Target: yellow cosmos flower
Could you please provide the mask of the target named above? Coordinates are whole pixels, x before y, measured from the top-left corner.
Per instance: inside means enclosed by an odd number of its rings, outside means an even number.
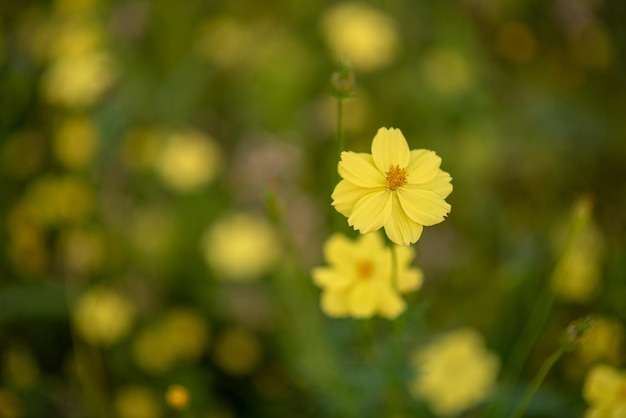
[[[481,335],[475,330],[471,328],[461,328],[444,335],[414,353],[412,362],[418,371],[416,378],[411,384],[410,391],[416,397],[427,401],[432,410],[439,416],[455,416],[468,409],[477,405],[485,399],[493,388],[500,366],[499,358],[493,353],[486,349]]]
[[[405,246],[416,242],[420,237],[424,226],[429,226],[442,222],[450,210],[450,205],[444,200],[452,191],[451,176],[440,169],[441,158],[432,151],[422,149],[410,150],[406,140],[399,129],[380,128],[372,143],[372,154],[349,152],[342,152],[338,170],[343,179],[336,186],[332,195],[333,200],[332,205],[342,214],[348,218],[348,223],[363,234],[375,231],[384,226],[387,235],[394,243]]]
[[[392,319],[402,313],[406,306],[399,294],[419,289],[424,278],[420,269],[409,267],[413,257],[412,249],[405,247],[397,247],[397,284],[392,281],[392,258],[390,249],[385,247],[381,235],[374,233],[361,236],[354,242],[340,234],[333,234],[324,245],[324,255],[330,267],[316,267],[312,273],[314,282],[323,289],[321,303],[322,310],[328,315],[334,317],[352,316],[358,318],[367,318],[377,314]]]

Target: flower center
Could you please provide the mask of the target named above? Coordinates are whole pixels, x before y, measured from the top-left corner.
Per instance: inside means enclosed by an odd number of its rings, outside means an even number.
[[[361,260],[363,261],[358,261],[356,267],[357,277],[361,279],[368,279],[372,275],[374,268],[374,266],[372,262],[367,260]]]
[[[389,169],[386,173],[387,185],[389,189],[394,190],[402,186],[407,183],[407,176],[405,168],[400,168],[399,165],[390,165]]]

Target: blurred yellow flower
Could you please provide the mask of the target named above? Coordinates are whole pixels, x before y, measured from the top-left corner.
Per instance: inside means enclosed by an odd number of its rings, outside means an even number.
[[[178,384],[174,384],[169,386],[166,392],[166,401],[169,406],[177,410],[181,410],[186,408],[189,402],[190,395],[188,390],[183,386]]]
[[[82,179],[72,176],[62,176],[47,175],[37,178],[33,184],[28,187],[23,198],[23,203],[28,214],[41,225],[55,225],[59,223],[82,221],[92,211],[94,202],[93,190]]]
[[[475,330],[468,328],[462,328],[442,336],[433,342],[417,351],[413,356],[412,361],[417,370],[417,376],[409,388],[415,397],[426,400],[434,412],[440,416],[453,416],[477,405],[487,397],[496,379],[500,364],[498,357],[494,354],[485,349],[482,336]]]
[[[22,400],[17,393],[11,390],[0,387],[0,417],[5,418],[18,418],[23,416],[24,407]]]
[[[472,77],[470,69],[466,60],[461,54],[453,49],[439,48],[427,52],[424,57],[422,71],[425,80],[434,91],[442,95],[447,96],[455,95],[464,92],[470,85],[472,81]]]
[[[368,318],[377,314],[390,319],[395,318],[403,312],[406,306],[400,294],[420,289],[423,279],[422,270],[410,267],[413,257],[413,250],[407,247],[397,247],[397,283],[393,283],[392,260],[391,250],[385,246],[378,232],[359,236],[355,242],[336,232],[327,240],[324,246],[324,256],[330,267],[316,267],[312,272],[314,283],[323,289],[321,299],[322,310],[328,315],[335,317],[350,316],[358,318]]]
[[[146,387],[137,385],[129,385],[119,389],[115,396],[113,406],[117,417],[122,418],[159,418],[163,416],[163,412],[160,404],[156,396],[153,391]]]
[[[115,291],[102,287],[90,289],[80,296],[73,311],[73,321],[77,331],[87,342],[96,345],[111,345],[123,338],[129,331],[134,320],[135,313],[131,302]]]
[[[600,364],[591,369],[586,378],[583,387],[583,396],[589,404],[585,417],[590,418],[622,418],[626,417],[626,372],[622,370],[618,370],[610,366]]]
[[[384,226],[387,235],[394,243],[405,246],[416,242],[420,237],[424,226],[429,226],[442,222],[450,210],[450,205],[444,200],[452,191],[451,176],[440,169],[441,158],[432,151],[422,149],[410,150],[406,140],[399,129],[380,128],[372,142],[372,154],[349,152],[342,152],[338,170],[343,179],[336,186],[332,195],[333,200],[332,205],[341,213],[348,218],[348,223],[363,234],[375,231]]]
[[[556,294],[565,300],[580,303],[585,303],[591,300],[597,293],[601,284],[601,264],[602,238],[592,219],[592,201],[587,197],[582,197],[575,203],[572,214],[567,225],[564,238],[559,245],[562,254],[556,265],[551,277],[551,285]]]
[[[54,61],[42,77],[42,86],[43,94],[49,103],[71,107],[81,108],[90,106],[97,102],[103,94],[112,84],[116,77],[116,70],[113,58],[110,54],[104,51],[96,51],[74,56],[65,56]]]
[[[221,153],[219,147],[213,139],[196,130],[188,130],[184,131],[174,132],[167,135],[165,144],[156,161],[156,170],[167,185],[180,192],[190,192],[208,184],[214,179],[221,165]]]
[[[264,219],[243,213],[236,213],[223,218],[209,228],[204,234],[201,240],[201,250],[207,264],[215,270],[219,278],[244,281],[257,279],[268,272],[277,262],[281,254],[280,242],[273,226]]]
[[[169,311],[155,323],[140,331],[133,342],[132,352],[136,363],[145,370],[153,374],[160,374],[169,370],[181,361],[195,361],[203,354],[209,344],[210,336],[209,326],[203,317],[193,310],[184,308],[176,308]]]
[[[67,118],[60,126],[56,132],[54,138],[53,147],[55,155],[62,164],[69,168],[84,168],[91,162],[97,150],[98,144],[98,137],[96,129],[91,121],[84,117]]]
[[[366,71],[374,71],[389,65],[396,56],[399,45],[399,36],[392,19],[365,3],[351,2],[344,2],[336,5],[326,12],[322,19],[321,26],[322,32],[328,45],[337,60],[346,60],[356,69]]]
[[[576,352],[579,359],[585,364],[590,364],[600,360],[615,364],[619,364],[623,359],[625,353],[624,348],[624,329],[621,323],[617,319],[598,316],[594,318],[593,327],[586,333],[585,337],[578,346]]]
[[[33,386],[37,380],[39,375],[39,369],[37,361],[32,352],[29,348],[21,346],[9,346],[2,356],[2,373],[4,381],[16,387],[23,388],[28,388]],[[0,417],[2,417],[1,412]]]
[[[226,372],[232,375],[242,375],[247,374],[254,370],[260,363],[262,355],[262,347],[257,337],[253,334],[243,329],[237,328],[233,328],[227,330],[220,334],[216,340],[213,355],[214,360],[219,367]]]
[[[246,59],[250,59],[251,54],[255,48],[255,35],[249,23],[241,21],[229,16],[220,16],[207,23],[202,27],[198,39],[197,52],[202,56],[215,62],[218,66],[229,68],[236,67],[242,64]]]

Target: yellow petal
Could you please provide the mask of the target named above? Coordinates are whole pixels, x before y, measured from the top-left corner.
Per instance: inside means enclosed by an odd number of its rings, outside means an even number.
[[[398,278],[398,291],[401,293],[406,293],[417,290],[420,288],[423,282],[423,273],[421,269],[417,268],[411,268],[403,271],[399,273]]]
[[[367,194],[372,192],[372,189],[360,187],[353,184],[346,180],[341,180],[335,188],[331,196],[333,200],[332,204],[338,212],[347,217],[351,215],[354,206],[357,201]]]
[[[408,216],[413,221],[426,226],[434,225],[443,221],[445,217],[449,212],[451,207],[446,201],[434,192],[416,187],[409,187],[405,186],[397,190],[398,198],[403,210]]]
[[[352,269],[356,262],[358,254],[355,250],[354,243],[344,235],[339,233],[335,233],[329,238],[327,240],[324,245],[323,250],[325,258],[331,266],[342,271],[348,271],[348,269]]]
[[[423,226],[411,220],[403,211],[400,205],[396,200],[393,205],[392,213],[388,221],[385,225],[385,231],[390,240],[399,245],[406,246],[416,242],[420,238],[423,228]]]
[[[350,276],[329,268],[319,267],[313,269],[312,274],[313,280],[316,285],[325,289],[340,290],[346,289],[354,280],[354,275]]]
[[[349,307],[346,293],[342,291],[329,291],[322,292],[321,299],[321,308],[323,312],[332,317],[339,317],[347,315],[349,311]]]
[[[391,200],[391,191],[383,189],[369,194],[363,197],[356,203],[348,220],[348,224],[358,230],[363,234],[378,230],[387,222],[390,216],[392,205]]]
[[[388,286],[379,286],[378,289],[379,307],[379,311],[381,315],[391,319],[398,317],[405,309],[406,305],[402,298]]]
[[[382,188],[386,187],[386,176],[377,169],[370,154],[350,152],[341,152],[341,160],[338,167],[339,174],[344,179],[357,186],[367,188]]]
[[[625,383],[623,378],[616,369],[610,366],[600,364],[591,369],[585,380],[583,388],[583,397],[590,403],[600,403],[612,399],[618,391],[621,385]]]
[[[435,152],[423,149],[413,150],[410,153],[410,161],[406,170],[407,172],[407,184],[421,184],[432,180],[437,175],[441,163],[441,159]]]
[[[450,183],[452,179],[450,175],[446,172],[439,170],[436,176],[431,180],[427,182],[420,185],[420,188],[434,192],[440,196],[444,199],[448,197],[452,191],[454,186]]]
[[[364,318],[368,318],[374,315],[375,312],[378,305],[378,293],[377,288],[372,281],[366,280],[357,283],[348,294],[349,295],[348,300],[350,314],[355,317]]]
[[[398,166],[405,169],[409,163],[410,157],[410,150],[406,140],[400,130],[393,128],[389,129],[385,128],[380,128],[374,138],[372,144],[372,156],[376,166],[381,173],[385,173],[389,170],[390,166]]]

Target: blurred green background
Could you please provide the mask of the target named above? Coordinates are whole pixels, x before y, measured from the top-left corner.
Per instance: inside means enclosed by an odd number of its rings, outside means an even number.
[[[626,317],[626,120],[626,3],[604,0],[505,1],[465,0],[451,2],[395,0],[371,2],[294,1],[52,0],[1,3],[0,11],[0,315],[0,417],[207,417],[434,416],[424,402],[410,397],[404,385],[414,376],[407,362],[411,352],[434,335],[459,326],[478,328],[501,361],[514,399],[525,389],[569,322],[587,314],[600,315],[612,331],[592,354],[569,353],[554,367],[527,414],[534,417],[579,417],[586,407],[581,391],[587,369],[598,361],[624,366],[623,328]],[[319,292],[310,281],[310,268],[323,263],[321,245],[334,230],[356,236],[330,205],[338,156],[335,135],[337,114],[329,80],[342,61],[349,63],[357,80],[354,95],[344,101],[346,148],[366,153],[379,126],[401,128],[411,147],[436,150],[453,179],[452,212],[444,223],[427,229],[416,246],[416,263],[425,273],[424,288],[407,299],[410,307],[401,319],[403,334],[391,334],[389,320],[328,319],[319,311]],[[374,328],[374,344],[382,353],[383,368],[365,361],[359,348],[366,328]],[[182,385],[190,397],[180,412],[166,396],[174,384]],[[501,384],[493,396],[509,406]],[[401,384],[390,384],[385,374],[390,368]]]

